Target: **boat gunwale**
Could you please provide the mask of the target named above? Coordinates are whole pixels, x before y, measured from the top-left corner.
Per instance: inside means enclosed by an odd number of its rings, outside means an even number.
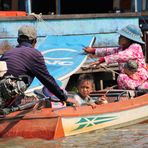
[[[64,111],[69,114],[65,115],[64,113],[61,112],[64,110],[62,110],[58,112],[55,113],[63,117],[71,117],[80,116],[97,115],[109,113],[112,113],[124,111],[137,108],[140,107],[147,106],[148,104],[147,98],[143,98],[143,96],[147,96],[148,95],[143,95],[138,97],[137,97],[133,99],[125,100],[119,102],[115,102],[111,103],[98,105],[98,107],[94,108],[93,108],[90,106],[86,106],[76,107],[76,109],[79,114],[80,115],[76,114],[70,114],[70,111]],[[85,113],[80,112],[82,107],[84,111],[85,110]],[[144,99],[143,103],[140,103],[140,100],[143,100]],[[90,114],[89,110],[92,111]],[[123,105],[122,107],[121,109],[121,105]],[[88,113],[86,113],[87,110]]]
[[[122,17],[120,18],[127,17],[125,18],[130,17],[128,18],[135,17],[139,17],[145,15],[147,15],[142,13],[137,12],[135,13],[102,13],[86,14],[70,14],[54,15],[41,15],[42,19],[47,20],[53,20],[68,19],[86,19],[93,18],[91,19],[100,18],[110,18],[110,19],[114,18],[118,18]],[[27,20],[36,20],[36,18],[33,14],[29,14],[26,16],[0,16],[0,21],[12,21],[16,20],[14,21]],[[40,14],[35,14],[38,15]]]
[[[54,109],[48,108],[44,108],[40,110],[32,111],[26,113],[28,114],[23,113],[24,109],[23,111],[19,111],[12,113],[11,113],[4,118],[0,119],[0,121],[5,120],[11,120],[19,118],[25,120],[37,119],[44,118],[44,119],[49,118],[68,117],[72,117],[87,116],[100,115],[108,113],[113,113],[118,112],[125,111],[148,105],[148,102],[146,97],[148,96],[147,94],[140,96],[133,99],[125,100],[119,102],[115,102],[106,104],[99,105],[98,104],[96,108],[92,108],[91,106],[71,107],[67,107]],[[45,112],[44,113],[44,114],[41,113]],[[142,103],[140,102],[143,101]],[[14,115],[13,117],[11,116]]]

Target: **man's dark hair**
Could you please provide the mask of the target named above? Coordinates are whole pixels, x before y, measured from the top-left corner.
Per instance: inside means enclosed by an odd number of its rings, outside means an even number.
[[[22,35],[18,37],[17,40],[19,44],[23,42],[26,42],[32,44],[34,41],[36,44],[36,39],[30,40],[29,39],[27,36],[23,35]]]

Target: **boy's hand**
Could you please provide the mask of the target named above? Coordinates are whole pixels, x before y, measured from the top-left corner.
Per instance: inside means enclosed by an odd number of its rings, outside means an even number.
[[[90,106],[93,108],[96,108],[97,104],[93,102],[90,102],[86,104]]]
[[[106,98],[107,97],[101,96],[103,97],[99,98],[100,99],[96,101],[96,104],[100,105],[101,104],[107,104],[108,102]]]
[[[101,97],[100,100],[102,104],[107,104],[108,102],[106,98],[105,97]]]

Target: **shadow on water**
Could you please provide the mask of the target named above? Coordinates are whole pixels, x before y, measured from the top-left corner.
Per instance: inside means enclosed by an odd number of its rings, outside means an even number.
[[[81,134],[75,136],[71,136],[55,140],[50,141],[41,139],[25,139],[21,137],[19,137],[8,139],[2,138],[4,139],[0,139],[0,147],[5,148],[54,148],[72,148],[70,147],[79,148],[84,148],[88,147],[93,148],[148,148],[148,124],[146,123],[141,123],[136,125],[128,126],[123,128],[106,130],[99,130],[92,132]]]

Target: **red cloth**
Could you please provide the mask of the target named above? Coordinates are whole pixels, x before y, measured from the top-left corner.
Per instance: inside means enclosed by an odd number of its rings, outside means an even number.
[[[92,52],[90,53],[95,54],[95,50],[97,49],[93,48],[92,47]]]
[[[105,58],[104,57],[100,57],[99,60],[100,64],[101,63],[105,62]]]

